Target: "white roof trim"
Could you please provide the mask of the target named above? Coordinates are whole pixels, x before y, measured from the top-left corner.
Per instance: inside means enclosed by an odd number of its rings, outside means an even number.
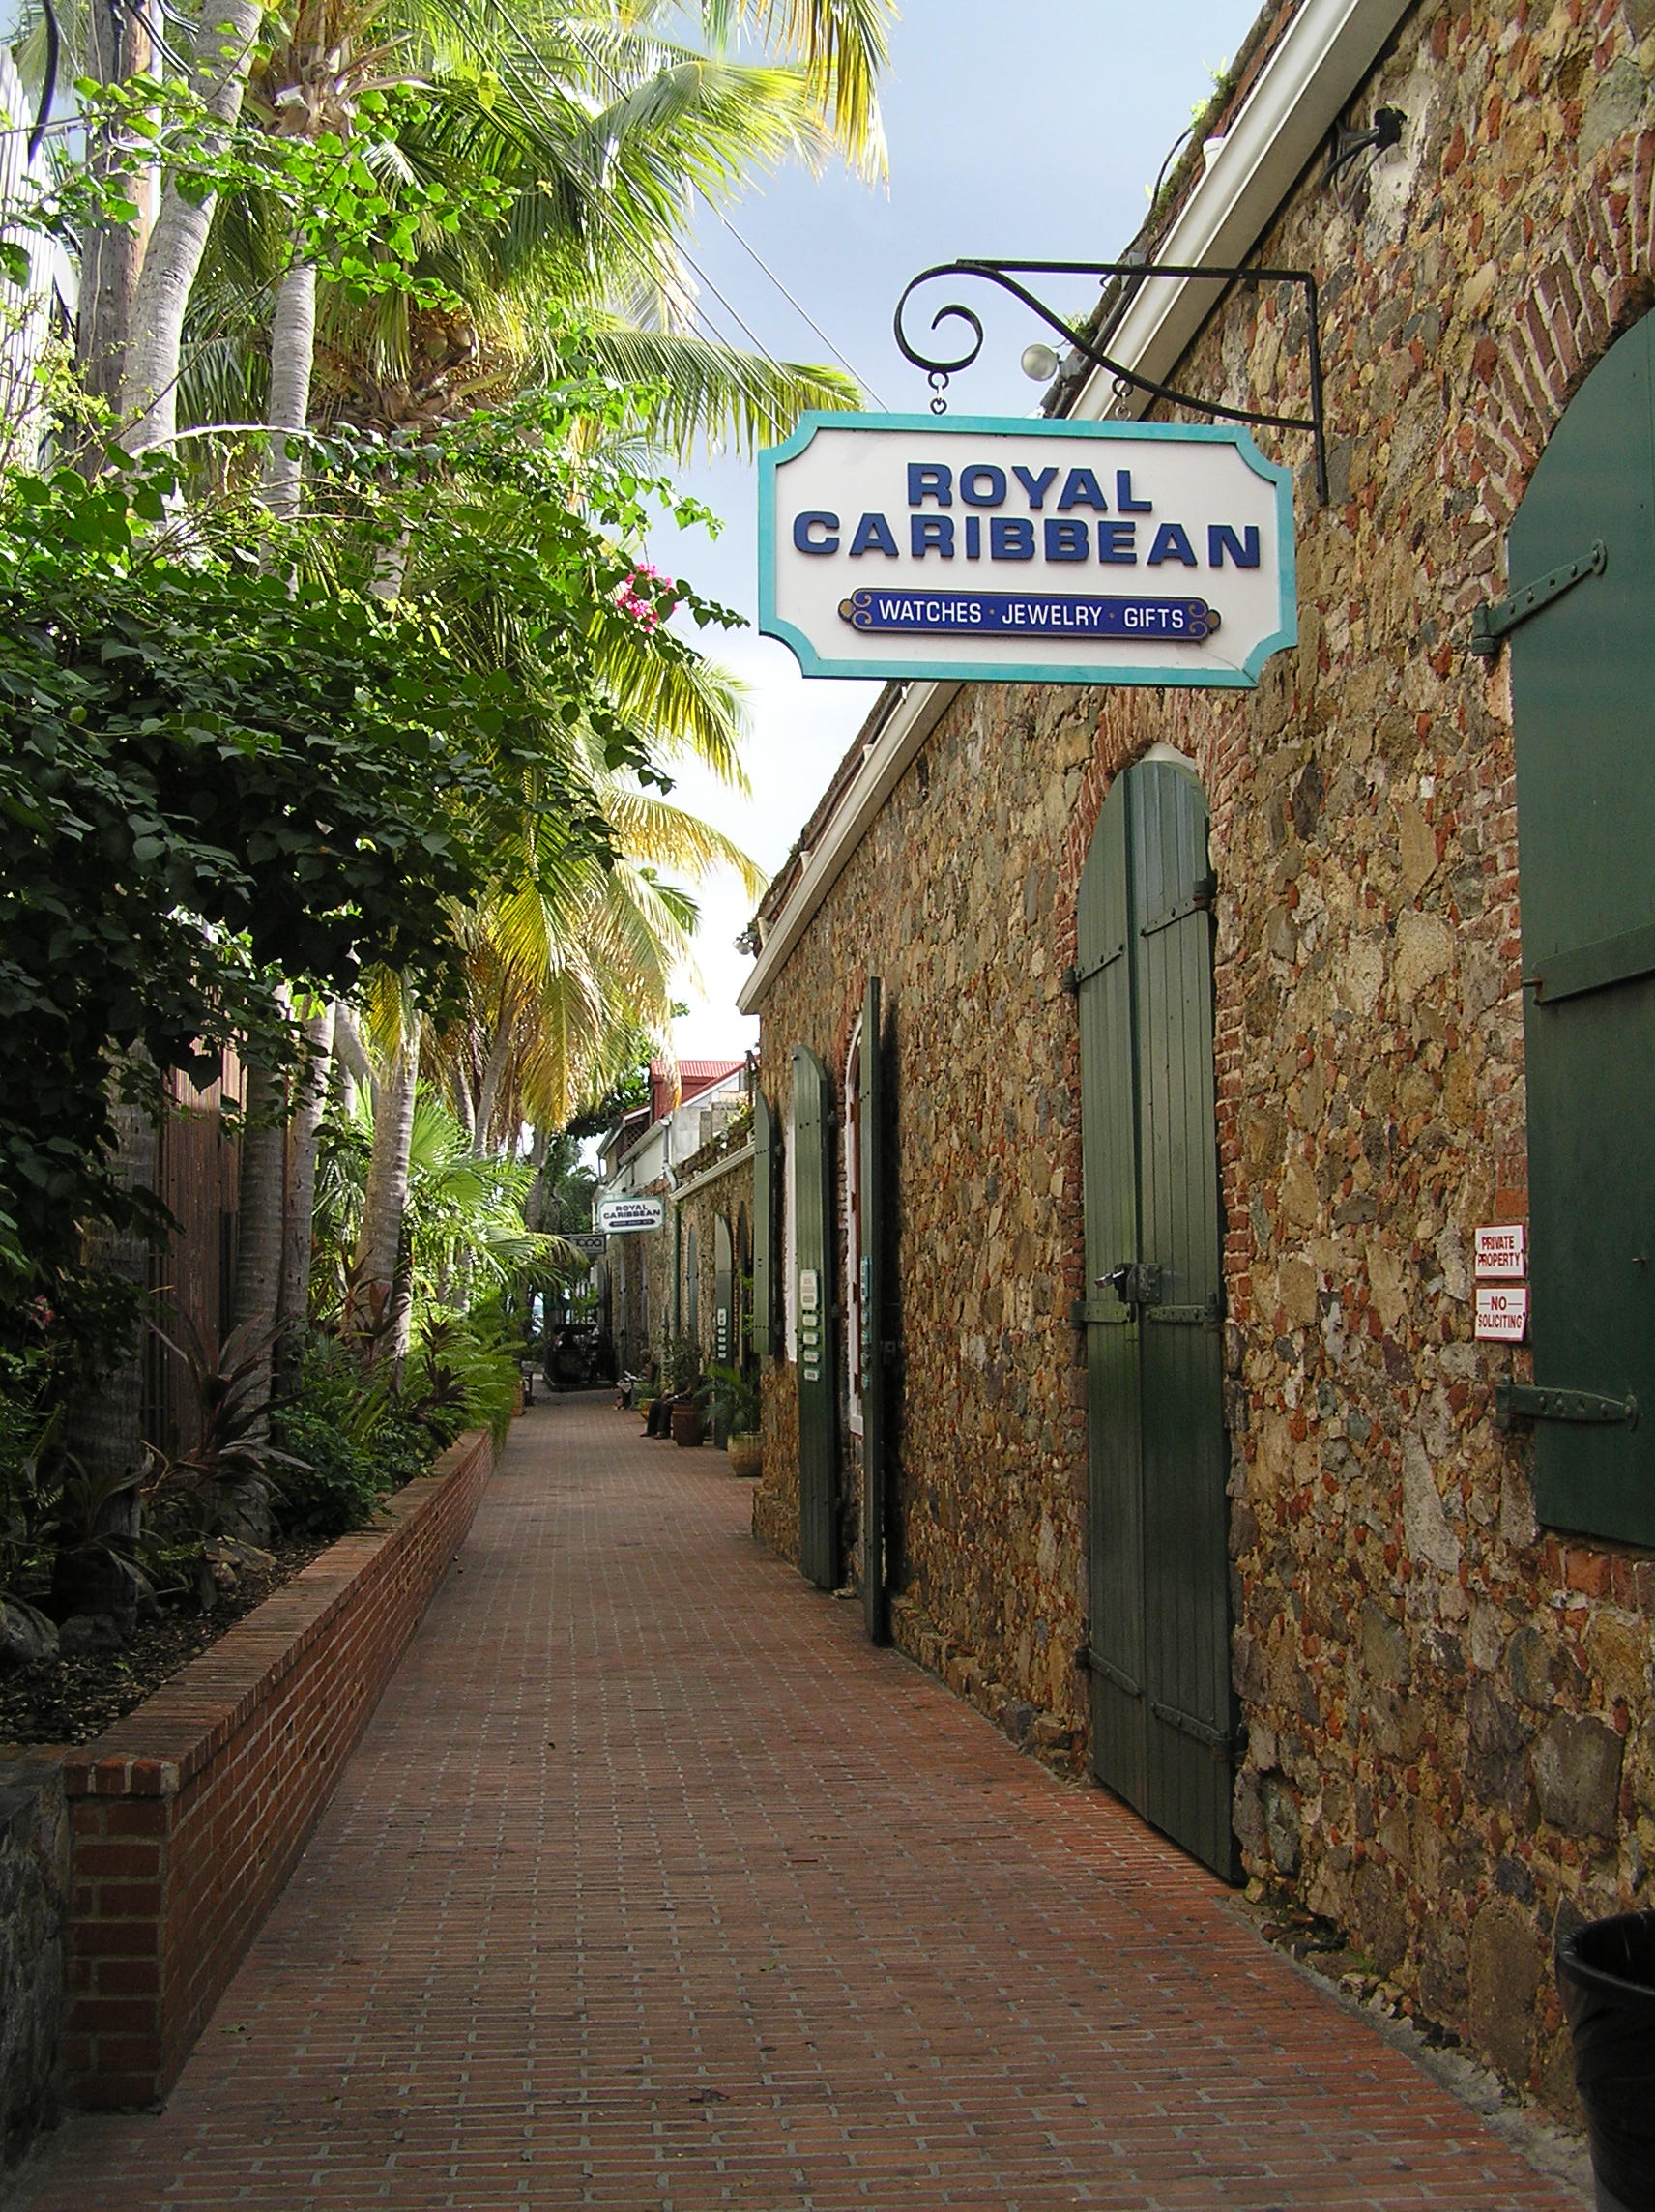
[[[894,709],[866,744],[860,766],[816,847],[811,850],[798,884],[771,924],[755,966],[737,1001],[740,1012],[754,1013],[787,957],[847,862],[865,830],[886,801],[934,727],[962,686],[956,683],[911,684]]]
[[[1415,0],[1305,0],[1263,70],[1215,156],[1158,249],[1159,259],[1189,264],[1237,265],[1257,243]],[[743,1013],[757,1013],[777,974],[892,790],[962,685],[916,682],[907,691],[866,750],[860,769],[809,855],[800,880],[777,916],[737,1004]],[[1124,364],[1163,381],[1196,335],[1218,296],[1210,281],[1164,278],[1146,281],[1113,336],[1109,350]],[[1150,402],[1141,393],[1116,404],[1112,380],[1099,369],[1089,379],[1070,413],[1081,421],[1142,413]]]
[[[1347,106],[1413,0],[1307,0],[1272,52],[1199,184],[1155,252],[1164,262],[1235,267],[1244,260]],[[1165,278],[1147,280],[1115,332],[1108,350],[1126,365],[1163,381],[1196,336],[1219,295],[1211,282]],[[1152,402],[1140,392],[1117,404],[1112,379],[1094,369],[1070,413],[1077,419],[1096,420],[1110,414],[1137,417]]]

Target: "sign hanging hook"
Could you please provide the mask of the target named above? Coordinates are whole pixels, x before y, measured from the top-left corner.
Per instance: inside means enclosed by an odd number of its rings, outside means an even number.
[[[930,411],[940,417],[947,412],[946,389],[949,383],[949,375],[946,370],[935,369],[930,372],[928,379],[934,394],[930,402]]]

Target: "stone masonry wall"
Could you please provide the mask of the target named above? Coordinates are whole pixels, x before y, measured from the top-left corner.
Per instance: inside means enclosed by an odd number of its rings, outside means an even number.
[[[1156,741],[1188,756],[1208,793],[1219,896],[1215,983],[1238,1686],[1249,1735],[1234,1812],[1248,1868],[1341,1924],[1415,2003],[1561,2109],[1573,2095],[1549,1952],[1575,1922],[1646,1898],[1655,1836],[1654,1559],[1536,1528],[1522,1441],[1495,1434],[1490,1400],[1507,1358],[1471,1342],[1470,1233],[1526,1212],[1514,767],[1506,668],[1467,655],[1470,609],[1505,588],[1502,534],[1571,392],[1655,294],[1655,6],[1519,4],[1418,7],[1355,104],[1404,110],[1404,146],[1326,189],[1314,163],[1259,258],[1320,273],[1334,499],[1318,509],[1303,441],[1259,439],[1297,470],[1299,639],[1250,696],[974,686],[957,698],[829,894],[765,1003],[762,1082],[785,1119],[788,1048],[804,1041],[837,1073],[868,969],[883,975],[895,1038],[900,1200],[902,1641],[1053,1759],[1085,1748],[1086,1479],[1082,1350],[1066,1310],[1082,1290],[1077,1037],[1059,977],[1074,953],[1075,888],[1110,780]],[[1303,317],[1265,288],[1234,297],[1177,372],[1183,387],[1292,412],[1307,404]],[[773,1377],[758,1532],[796,1552],[788,1370]]]
[[[12,2167],[26,2150],[39,2129],[56,2124],[59,2101],[57,2063],[65,1987],[65,1924],[70,1886],[70,1826],[60,1763],[49,1754],[8,1758],[0,1771],[0,2169]]]
[[[751,1223],[753,1182],[750,1118],[744,1117],[683,1162],[677,1172],[679,1185],[700,1184],[677,1202],[683,1229],[680,1255],[681,1309],[687,1329],[689,1309],[688,1281],[690,1231],[694,1230],[698,1294],[699,1347],[704,1369],[717,1361],[716,1222],[721,1217],[730,1224],[733,1253],[739,1230]],[[730,1337],[725,1359],[734,1358],[739,1331],[740,1266],[732,1266]],[[720,1169],[703,1183],[699,1179]]]
[[[473,1431],[386,1503],[373,1528],[343,1537],[123,1720],[62,1762],[72,1835],[68,1991],[60,2053],[68,2102],[91,2110],[142,2107],[164,2095],[293,1868],[426,1606],[468,1532],[494,1457],[487,1435]]]

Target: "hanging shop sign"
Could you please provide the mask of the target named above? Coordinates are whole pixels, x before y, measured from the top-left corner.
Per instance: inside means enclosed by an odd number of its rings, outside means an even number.
[[[605,1254],[607,1242],[606,1236],[600,1232],[575,1233],[566,1236],[565,1240],[573,1246],[576,1251],[587,1257],[600,1258]]]
[[[658,1196],[603,1199],[599,1201],[597,1210],[599,1228],[608,1235],[614,1235],[655,1231],[663,1227],[665,1215],[664,1200]]]
[[[760,630],[788,644],[807,676],[1255,687],[1265,659],[1297,641],[1291,472],[1263,458],[1243,427],[809,413],[787,443],[760,454]]]

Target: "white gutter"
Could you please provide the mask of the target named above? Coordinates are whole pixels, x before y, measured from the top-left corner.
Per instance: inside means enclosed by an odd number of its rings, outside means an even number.
[[[1194,192],[1155,250],[1160,262],[1236,267],[1252,249],[1370,71],[1413,0],[1307,0],[1269,57]],[[1124,364],[1163,382],[1196,336],[1220,295],[1211,282],[1166,278],[1146,280],[1105,349]],[[1070,413],[1078,420],[1097,420],[1108,414],[1137,417],[1152,403],[1151,396],[1137,392],[1116,404],[1113,380],[1094,368]]]
[[[755,1013],[779,970],[852,855],[868,826],[882,809],[936,724],[962,687],[958,683],[914,683],[865,746],[861,764],[817,847],[808,854],[801,879],[770,928],[752,972],[737,1000],[742,1013]]]
[[[675,1201],[680,1204],[697,1191],[753,1160],[756,1155],[755,1144],[750,1140],[744,1146],[702,1172],[689,1181],[676,1187],[674,1193]]]
[[[1156,251],[1158,259],[1191,265],[1236,266],[1251,250],[1364,80],[1414,0],[1305,0],[1265,65],[1201,180]],[[801,879],[777,916],[737,1004],[743,1013],[756,1013],[777,974],[879,811],[961,685],[916,682],[868,745],[860,769],[808,859]],[[1219,293],[1210,279],[1147,279],[1107,348],[1123,364],[1164,382],[1213,308]],[[1107,413],[1137,416],[1151,402],[1141,393],[1116,404],[1113,379],[1094,369],[1070,411],[1076,420],[1099,420]]]

